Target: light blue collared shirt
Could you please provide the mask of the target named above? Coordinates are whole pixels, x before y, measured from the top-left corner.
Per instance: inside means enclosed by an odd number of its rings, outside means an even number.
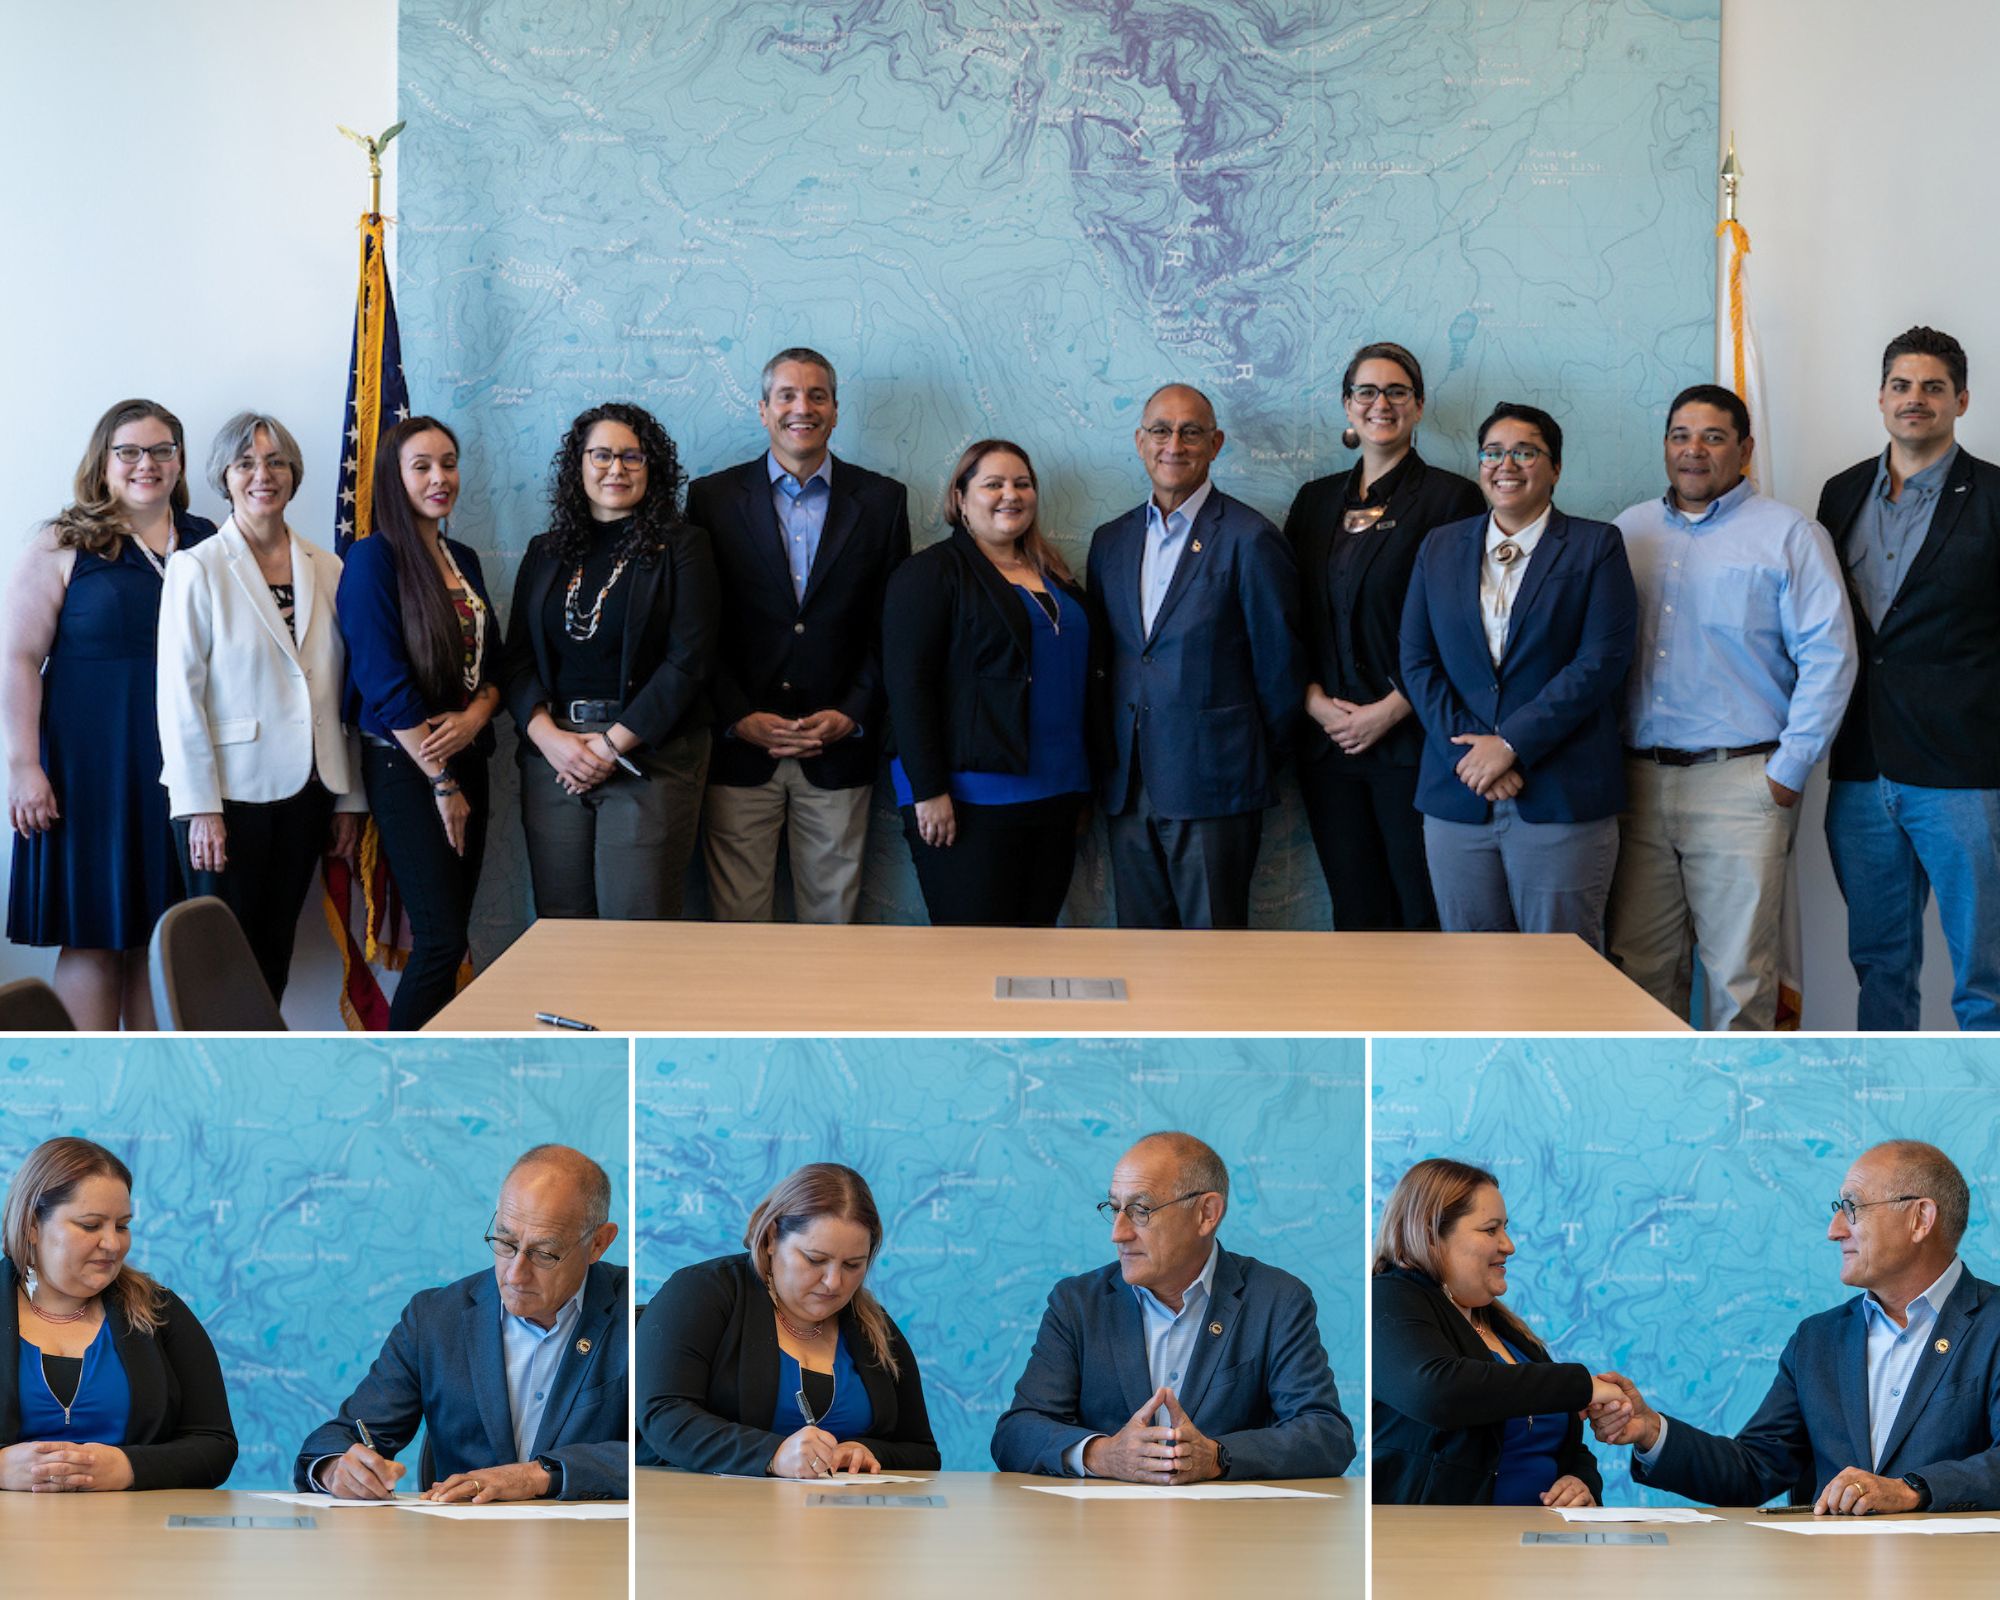
[[[1158,614],[1187,547],[1191,528],[1213,488],[1213,479],[1206,479],[1175,511],[1163,517],[1154,498],[1146,501],[1146,533],[1140,573],[1142,633],[1150,638]]]
[[[1944,483],[1960,451],[1955,442],[1938,461],[1905,480],[1900,498],[1890,500],[1889,452],[1885,448],[1870,492],[1862,502],[1851,536],[1854,557],[1852,575],[1872,625],[1879,629],[1911,563],[1928,534]]]
[[[829,452],[802,484],[777,461],[774,453],[767,451],[767,470],[770,478],[773,507],[785,539],[785,548],[796,599],[802,599],[821,540],[829,501],[832,458]]]
[[[561,1308],[552,1327],[545,1329],[527,1319],[502,1312],[503,1354],[516,1451],[515,1460],[528,1462],[569,1337],[580,1318],[582,1287]]]
[[[1963,1261],[1955,1257],[1944,1273],[1906,1308],[1906,1326],[1898,1328],[1871,1292],[1862,1297],[1861,1312],[1867,1328],[1866,1357],[1870,1412],[1870,1472],[1880,1463],[1904,1396],[1926,1345],[1928,1332],[1963,1273]],[[1660,1432],[1651,1451],[1633,1451],[1637,1465],[1651,1471],[1665,1446],[1670,1419],[1662,1415]]]
[[[1759,494],[1746,479],[1692,518],[1668,496],[1634,505],[1617,518],[1639,594],[1639,627],[1634,666],[1627,683],[1625,734],[1629,747],[1700,751],[1778,742],[1766,761],[1767,776],[1789,789],[1802,790],[1811,771],[1827,754],[1844,714],[1858,667],[1852,619],[1839,563],[1826,530],[1797,510]]]
[[[1151,1382],[1155,1389],[1163,1385],[1179,1394],[1194,1356],[1210,1298],[1219,1255],[1219,1242],[1214,1242],[1201,1272],[1182,1296],[1182,1307],[1177,1313],[1144,1286],[1132,1286],[1140,1307]],[[1104,1436],[1094,1434],[1070,1447],[1065,1453],[1065,1463],[1072,1475],[1087,1476],[1082,1451],[1092,1438]],[[1169,1426],[1169,1412],[1162,1405],[1153,1418],[1154,1426]]]

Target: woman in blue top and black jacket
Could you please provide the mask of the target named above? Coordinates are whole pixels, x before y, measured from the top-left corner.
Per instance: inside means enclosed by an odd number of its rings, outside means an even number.
[[[883,628],[884,673],[893,748],[892,776],[930,920],[937,925],[1053,926],[1063,908],[1091,782],[1087,689],[1096,652],[1082,590],[1037,524],[1037,481],[1025,451],[1005,440],[985,439],[964,451],[948,487],[945,510],[950,536],[914,554],[890,577]]]
[[[456,435],[435,418],[412,417],[396,425],[380,440],[373,474],[373,536],[356,542],[346,556],[336,605],[347,652],[346,720],[361,731],[363,782],[396,888],[412,925],[412,948],[390,1007],[391,1030],[419,1029],[451,1000],[468,947],[471,909],[479,877],[490,807],[487,762],[495,743],[489,723],[501,701],[497,684],[498,634],[478,557],[468,546],[446,537],[443,527],[460,491]]]

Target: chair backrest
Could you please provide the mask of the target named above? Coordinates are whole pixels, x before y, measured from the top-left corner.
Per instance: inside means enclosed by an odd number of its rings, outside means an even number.
[[[39,978],[29,977],[0,984],[0,1033],[49,1032],[75,1032],[75,1024],[61,1000],[49,984]]]
[[[163,1030],[210,1032],[286,1030],[284,1019],[263,978],[249,944],[230,908],[219,898],[203,896],[172,906],[156,924],[149,948],[149,969],[158,1026]]]

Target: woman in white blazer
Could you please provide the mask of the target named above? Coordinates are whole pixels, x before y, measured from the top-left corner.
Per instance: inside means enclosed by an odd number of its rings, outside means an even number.
[[[341,561],[288,529],[284,514],[303,477],[301,455],[293,436],[274,418],[244,411],[225,424],[211,449],[207,478],[233,510],[214,537],[178,554],[167,566],[159,636],[158,702],[165,785],[190,895],[214,894],[228,903],[243,927],[274,997],[283,998],[297,924],[320,854],[353,855],[359,815],[365,809],[355,736],[340,723],[345,653],[334,610]]]

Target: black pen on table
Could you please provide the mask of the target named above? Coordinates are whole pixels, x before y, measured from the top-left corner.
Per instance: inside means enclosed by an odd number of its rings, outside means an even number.
[[[576,1031],[601,1031],[596,1025],[551,1012],[538,1011],[535,1015],[535,1020],[541,1024]]]
[[[1759,1514],[1770,1516],[1803,1515],[1812,1515],[1815,1511],[1814,1504],[1787,1504],[1780,1506],[1767,1506],[1759,1508]]]

